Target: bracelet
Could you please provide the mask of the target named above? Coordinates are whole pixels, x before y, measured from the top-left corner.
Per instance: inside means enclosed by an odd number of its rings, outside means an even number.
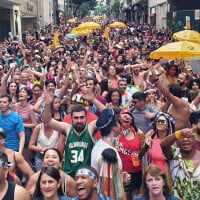
[[[182,139],[182,134],[180,130],[178,131],[176,131],[175,134],[174,134],[176,139],[178,140]]]

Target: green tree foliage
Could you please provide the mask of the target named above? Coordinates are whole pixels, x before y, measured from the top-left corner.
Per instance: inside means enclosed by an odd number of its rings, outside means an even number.
[[[87,15],[88,15],[90,10],[94,10],[94,9],[97,5],[97,0],[65,0],[66,2],[67,3],[71,5],[72,7],[73,5],[73,13],[75,17],[78,16],[83,17]]]
[[[112,6],[111,11],[113,12],[117,12],[118,14],[120,6],[120,1],[119,0],[115,0]]]

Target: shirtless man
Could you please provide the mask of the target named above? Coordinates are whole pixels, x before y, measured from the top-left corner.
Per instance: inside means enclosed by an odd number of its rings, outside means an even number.
[[[22,155],[18,152],[16,152],[12,150],[5,148],[4,146],[6,135],[6,133],[4,131],[0,130],[0,151],[1,151],[7,154],[8,158],[8,161],[13,164],[12,165],[9,169],[9,172],[16,173],[16,167],[20,169],[20,170],[23,174],[28,176],[30,178],[34,172],[33,171],[29,165],[25,160]]]
[[[144,71],[140,71],[143,65],[144,64],[137,64],[132,66],[131,66],[133,73],[132,77],[134,82],[135,86],[141,87],[144,81],[145,81],[149,71],[148,70]]]
[[[154,83],[157,83],[158,88],[159,88],[161,93],[166,97],[169,102],[169,107],[167,113],[168,113],[173,116],[174,120],[175,118],[176,129],[178,129],[182,127],[190,126],[189,118],[190,114],[189,109],[189,104],[185,100],[181,99],[181,87],[177,84],[173,84],[169,85],[169,89],[160,81],[158,77],[156,77],[155,70],[153,66],[149,64],[149,68],[152,73],[152,76],[155,78]]]

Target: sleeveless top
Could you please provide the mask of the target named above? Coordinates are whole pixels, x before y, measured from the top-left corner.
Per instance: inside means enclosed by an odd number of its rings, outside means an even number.
[[[47,137],[44,132],[44,125],[42,122],[40,125],[40,132],[37,139],[37,146],[40,147],[49,148],[53,148],[57,146],[57,142],[58,142],[59,135],[58,131],[53,130],[53,132],[50,138],[47,138]]]
[[[88,128],[88,124],[86,124],[86,128],[83,134],[79,136],[74,132],[74,129],[72,125],[68,135],[65,147],[65,157],[64,155],[65,161],[63,165],[63,170],[64,172],[72,177],[74,177],[75,173],[76,170],[82,166],[86,165],[90,165],[91,159],[91,152],[94,145],[94,143],[89,132]]]
[[[14,200],[14,196],[15,188],[16,184],[8,181],[8,188],[6,193],[2,200]]]
[[[123,164],[123,171],[125,171],[131,173],[139,171],[142,171],[142,161],[140,161],[140,165],[138,166],[133,166],[132,157],[133,154],[138,155],[140,148],[140,141],[138,133],[136,133],[134,138],[130,140],[127,140],[121,132],[121,134],[119,138],[119,142],[122,143],[123,146],[120,146],[122,145],[116,147],[118,151]],[[134,130],[133,127],[130,129]]]
[[[156,165],[160,167],[163,171],[165,174],[166,172],[166,167],[167,165],[164,157],[163,154],[162,150],[160,145],[161,141],[156,135],[153,140],[152,145],[150,150],[150,154],[152,162],[151,163],[152,165]]]

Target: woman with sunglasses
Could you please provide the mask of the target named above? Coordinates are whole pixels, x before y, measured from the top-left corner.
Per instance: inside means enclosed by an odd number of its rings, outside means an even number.
[[[138,194],[141,185],[142,175],[142,162],[138,160],[138,155],[139,151],[143,144],[144,138],[143,133],[135,127],[134,123],[133,118],[129,109],[123,109],[120,113],[120,129],[121,133],[119,137],[118,138],[119,142],[120,142],[118,146],[116,147],[119,153],[121,160],[122,160],[123,172],[129,173],[131,176],[131,180],[129,184],[125,184],[124,188],[127,193],[127,200],[131,199],[134,195]]]
[[[179,198],[171,195],[171,189],[167,180],[166,175],[163,171],[163,170],[159,168],[160,167],[154,165],[150,165],[150,166],[146,168],[144,174],[143,174],[141,191],[140,192],[140,196],[136,196],[133,200],[156,200],[154,199],[163,200],[180,200]]]
[[[162,150],[160,144],[165,137],[173,133],[175,129],[175,122],[172,116],[166,113],[161,112],[159,113],[158,113],[153,123],[153,129],[149,131],[146,135],[145,139],[145,143],[144,147],[140,150],[139,155],[139,159],[141,159],[145,154],[144,160],[146,165],[149,165],[151,165],[150,164],[159,166],[163,171],[164,173],[169,174],[169,167],[162,152]],[[147,154],[144,153],[148,152],[147,153]]]

